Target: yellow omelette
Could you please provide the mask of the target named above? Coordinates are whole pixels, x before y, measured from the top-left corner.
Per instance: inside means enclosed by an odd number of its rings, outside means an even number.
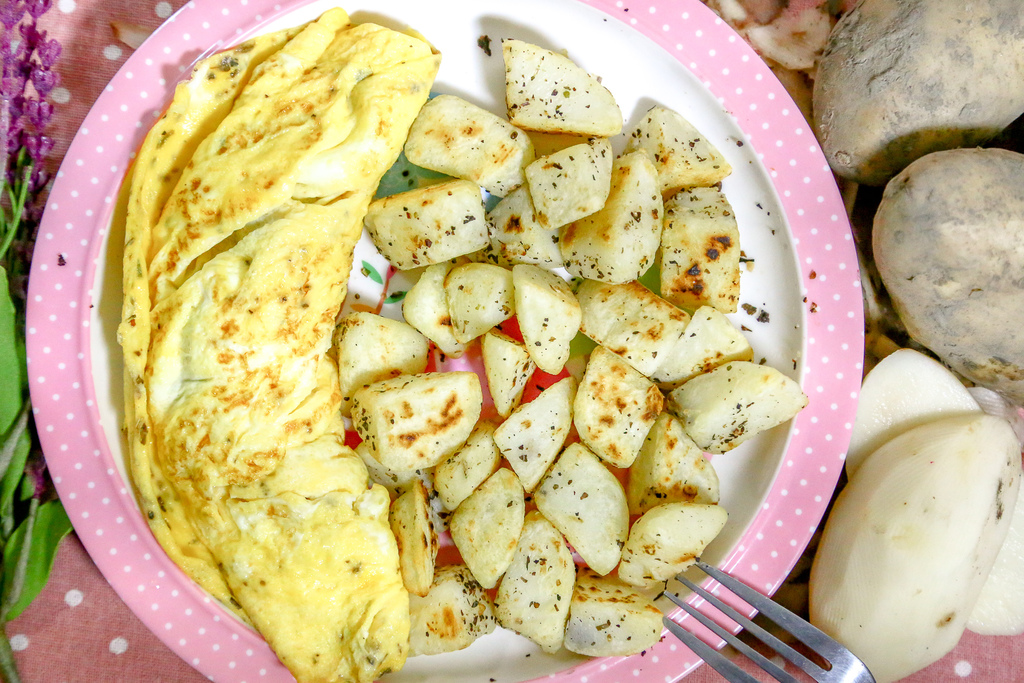
[[[123,318],[118,331],[124,354],[130,469],[140,504],[159,542],[186,573],[254,626],[299,681],[368,681],[402,666],[408,649],[408,597],[399,572],[397,548],[387,520],[389,497],[381,486],[371,485],[363,462],[344,443],[336,362],[329,348],[363,218],[382,175],[396,160],[415,116],[426,100],[440,61],[434,49],[419,38],[371,24],[355,25],[337,8],[301,28],[263,36],[201,62],[142,144],[131,177],[126,229]]]

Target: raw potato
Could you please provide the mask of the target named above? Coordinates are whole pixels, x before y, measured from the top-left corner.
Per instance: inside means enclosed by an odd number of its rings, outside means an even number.
[[[393,378],[403,374],[419,374],[425,371],[428,359],[428,344],[423,335],[406,323],[366,312],[353,312],[341,320],[334,334],[334,344],[337,354],[342,416],[350,417],[352,396],[355,391],[376,381]]]
[[[841,18],[831,33],[815,77],[813,105],[817,135],[831,167],[839,175],[868,185],[882,185],[911,162],[932,152],[959,147],[973,148],[1006,127],[1024,111],[1024,14],[1018,0],[987,0],[969,3],[922,0],[865,0]],[[985,185],[965,173],[957,178],[980,188]],[[946,186],[954,195],[959,184]]]
[[[715,504],[719,502],[720,488],[719,479],[713,465],[686,434],[679,419],[668,413],[662,413],[650,430],[637,458],[630,467],[626,491],[629,510],[632,515],[642,514],[662,503],[683,502],[703,504]]]
[[[663,377],[671,377],[672,381],[662,383],[662,388],[670,389],[700,374],[708,372],[725,363],[738,360],[749,361],[753,356],[753,350],[743,333],[721,312],[710,306],[702,306],[693,313],[682,337],[662,364],[657,374]]]
[[[623,358],[642,374],[658,381],[672,380],[677,377],[659,372],[662,366],[671,362],[668,358],[683,337],[690,319],[689,314],[676,308],[637,282],[620,285],[611,285],[586,279],[575,294],[582,311],[581,330],[586,336]]]
[[[691,565],[723,528],[728,518],[726,510],[718,505],[711,505],[677,502],[657,506],[647,512],[633,524],[623,550],[617,576],[623,581],[636,586],[649,587],[662,583],[680,573]]]
[[[1019,497],[1014,507],[1006,537],[1001,545],[993,566],[972,609],[966,627],[970,631],[983,635],[1015,636],[1024,633],[1024,560],[1024,505]]]
[[[465,345],[457,341],[454,335],[444,284],[445,278],[454,265],[448,263],[434,265],[424,269],[416,283],[409,289],[403,302],[403,315],[406,321],[431,341],[445,354],[452,357],[460,357],[465,351]]]
[[[684,187],[709,187],[721,181],[731,173],[732,167],[717,148],[709,141],[688,121],[676,112],[661,106],[654,106],[646,114],[627,142],[626,151],[645,150],[654,161],[661,193],[666,198]]]
[[[654,264],[662,234],[663,201],[658,186],[657,172],[649,156],[643,150],[623,155],[615,159],[612,170],[610,191],[606,202],[600,210],[563,227],[560,242],[566,269],[575,276],[617,284],[623,284],[637,279]]]
[[[611,93],[599,81],[565,56],[520,40],[504,39],[502,45],[506,76],[506,103],[509,122],[526,130],[587,136],[610,137],[621,132],[623,124],[622,114]]]
[[[463,344],[473,340],[513,315],[515,311],[512,273],[503,267],[485,263],[467,263],[454,267],[446,277],[444,283],[453,333],[456,340]]]
[[[501,455],[494,442],[493,436],[495,425],[489,422],[479,422],[463,447],[439,463],[435,468],[433,479],[434,487],[442,503],[447,510],[453,510],[495,472],[499,465]]]
[[[1019,405],[1024,404],[1024,334],[1018,321],[1024,318],[1024,299],[1021,295],[1021,274],[1024,270],[1024,252],[1019,248],[1024,207],[1024,187],[1017,179],[1024,176],[1024,155],[999,149],[965,149],[933,153],[915,162],[888,184],[874,219],[873,252],[879,272],[902,322],[914,339],[938,355],[952,369],[976,383],[993,390]],[[1016,22],[1024,13],[1013,15]]]
[[[433,582],[435,570],[435,563],[438,551],[438,538],[432,523],[427,490],[422,481],[417,481],[410,490],[399,496],[392,504],[390,511],[390,526],[395,536],[399,552],[400,566],[404,585],[411,594],[419,596],[426,596]]]
[[[455,177],[472,181],[496,196],[503,197],[524,182],[523,168],[535,158],[533,145],[528,135],[494,114],[453,95],[438,95],[425,104],[411,127],[404,149],[406,156],[413,164]]]
[[[627,656],[640,653],[657,643],[662,631],[662,614],[652,600],[618,579],[602,577],[585,568],[579,570],[571,604],[564,642],[565,648],[573,652],[589,656]]]
[[[519,407],[495,430],[494,440],[502,454],[519,477],[525,490],[531,493],[560,452],[572,426],[572,408],[576,387],[575,381],[570,377],[566,377],[545,389],[532,401]]]
[[[429,373],[381,381],[359,390],[353,397],[352,422],[359,436],[365,441],[376,460],[392,472],[405,473],[433,466],[463,445],[475,426],[482,410],[482,391],[478,377],[474,372],[457,371]]]
[[[618,356],[599,345],[591,354],[574,401],[573,416],[575,426],[582,442],[593,452],[614,467],[629,467],[636,458],[650,429],[661,412],[663,405],[663,396],[655,385]]]
[[[463,501],[453,514],[449,522],[450,536],[473,575],[484,588],[492,589],[511,563],[523,528],[525,513],[524,490],[517,477],[511,470],[502,468],[489,477],[477,490]]]
[[[557,228],[548,229],[537,220],[531,197],[527,187],[523,186],[513,191],[494,207],[487,215],[491,246],[501,264],[531,264],[548,268],[561,267],[562,261],[559,245],[559,232]]]
[[[566,282],[556,274],[538,267],[522,264],[512,268],[515,302],[519,325],[528,352],[538,367],[548,374],[559,374],[569,357],[571,342],[579,331],[582,315],[579,303]]]
[[[596,212],[604,206],[610,191],[612,166],[614,156],[610,142],[604,138],[593,138],[586,143],[575,145],[536,160],[525,168],[525,177],[539,224],[549,228],[556,228]]]
[[[808,399],[796,382],[773,367],[742,361],[735,361],[719,367],[708,373],[696,377],[669,393],[668,410],[680,418],[687,434],[703,450],[712,453],[722,453],[728,451],[761,432],[774,427],[790,419],[806,406]]]
[[[664,227],[660,251],[660,279],[661,295],[671,303],[689,310],[708,305],[724,313],[733,313],[738,309],[740,289],[740,250],[739,233],[735,214],[725,195],[716,188],[695,188],[679,192],[666,202]]]
[[[499,586],[495,599],[495,613],[501,625],[531,639],[550,654],[561,649],[576,575],[576,570],[571,553],[560,532],[536,510],[527,515],[514,558]]]
[[[966,387],[949,370],[933,359],[913,349],[900,349],[880,361],[865,377],[858,397],[857,410],[845,464],[847,474],[852,477],[863,461],[881,446],[899,434],[919,425],[949,416],[980,413],[981,409]]]
[[[429,655],[456,651],[468,647],[478,638],[494,631],[497,623],[489,597],[465,565],[450,565],[437,568],[433,584],[425,597],[410,596],[410,647],[409,656]]]
[[[408,269],[435,264],[483,249],[489,242],[485,211],[479,186],[467,180],[454,180],[385,197],[372,203],[365,219],[365,224],[378,250],[398,269]]]
[[[951,417],[917,427],[894,438],[868,457],[840,493],[825,527],[810,578],[810,616],[812,623],[850,648],[865,662],[879,683],[898,680],[940,659],[956,645],[1007,532],[1021,479],[1021,448],[1007,422],[989,415]]]
[[[627,537],[629,518],[625,494],[621,484],[596,456],[580,444],[575,443],[566,448],[541,483],[534,496],[537,507],[565,536],[571,545],[590,568],[602,576],[611,572],[619,562],[622,547]]]
[[[502,418],[507,418],[520,403],[526,385],[534,373],[536,366],[524,344],[495,329],[484,334],[481,344],[482,357],[489,390],[497,412]]]

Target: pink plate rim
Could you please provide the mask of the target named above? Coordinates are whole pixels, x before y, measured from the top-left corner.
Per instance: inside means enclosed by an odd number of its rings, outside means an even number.
[[[136,615],[176,653],[213,681],[293,680],[259,636],[243,626],[189,580],[163,553],[138,511],[129,486],[118,473],[102,430],[91,366],[90,333],[97,262],[128,160],[144,135],[143,121],[157,113],[166,81],[166,55],[181,53],[182,36],[215,36],[205,52],[221,49],[259,31],[263,25],[313,0],[219,0],[215,2],[188,2],[140,47],[113,78],[84,121],[68,151],[49,198],[35,250],[29,285],[27,348],[34,415],[48,466],[77,533],[101,572]],[[785,456],[760,512],[721,567],[765,593],[773,593],[784,581],[818,526],[842,469],[859,393],[863,353],[863,314],[857,258],[843,203],[824,157],[800,111],[766,65],[730,27],[697,0],[578,0],[628,25],[660,46],[694,73],[737,121],[771,178],[792,232],[803,292],[805,341],[801,382],[811,404],[794,419]],[[675,681],[698,666],[701,660],[671,638],[665,638],[641,657],[589,660],[557,675],[555,680],[603,682],[632,678],[647,681]],[[160,81],[160,95],[148,100],[140,87]],[[197,50],[182,57],[184,67],[198,56]],[[766,537],[786,540],[772,545],[758,542]]]

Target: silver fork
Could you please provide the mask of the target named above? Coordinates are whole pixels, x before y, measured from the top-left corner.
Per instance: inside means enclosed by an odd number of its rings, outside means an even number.
[[[746,630],[750,634],[798,667],[819,683],[874,683],[874,679],[864,663],[843,646],[809,623],[772,600],[718,569],[697,559],[696,566],[808,647],[826,662],[826,667],[821,666],[766,631],[715,595],[679,574],[677,579]],[[696,608],[677,595],[666,591],[665,596],[751,660],[775,679],[784,683],[798,683],[797,679]],[[732,683],[760,683],[757,679],[744,671],[734,662],[666,616],[663,620],[669,631],[706,662]]]

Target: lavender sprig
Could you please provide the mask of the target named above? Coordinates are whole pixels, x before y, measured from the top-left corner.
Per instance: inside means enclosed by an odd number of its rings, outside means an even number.
[[[45,583],[58,541],[70,527],[67,517],[48,484],[31,417],[23,353],[25,294],[30,259],[49,177],[45,163],[55,144],[46,131],[55,111],[48,98],[60,81],[54,67],[61,54],[61,45],[38,28],[38,21],[50,8],[53,0],[0,0],[0,501],[0,553],[3,561],[0,588],[0,677],[11,683],[20,681],[13,653],[4,630],[5,622],[24,609]]]

